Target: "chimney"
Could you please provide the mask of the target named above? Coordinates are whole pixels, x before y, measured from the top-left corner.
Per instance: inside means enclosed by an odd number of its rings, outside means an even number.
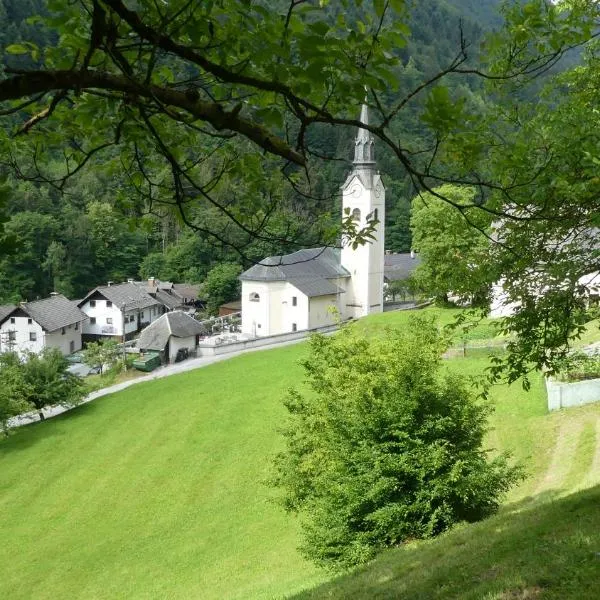
[[[109,287],[113,284],[113,281],[108,281],[107,284],[108,288]]]
[[[50,292],[50,296],[53,297],[58,296],[59,294],[58,292],[52,291],[54,292]]]
[[[411,259],[414,259],[416,255],[415,251],[412,249],[411,248],[410,255]]]
[[[132,278],[128,278],[127,281],[129,283],[134,283],[134,279]]]
[[[387,255],[391,255],[392,253],[392,251],[390,250],[385,250],[385,254]]]
[[[156,283],[155,282],[155,278],[153,277],[149,277],[148,280],[148,287],[155,287]]]

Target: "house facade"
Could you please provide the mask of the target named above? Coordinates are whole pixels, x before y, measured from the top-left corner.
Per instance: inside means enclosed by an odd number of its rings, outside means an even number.
[[[15,351],[22,355],[32,352],[37,354],[47,347],[59,349],[64,356],[82,349],[82,338],[83,326],[87,318],[85,314],[70,300],[59,294],[54,294],[45,299],[0,307],[0,352]]]
[[[112,284],[95,288],[78,302],[78,307],[85,313],[88,318],[84,325],[83,336],[84,341],[95,341],[107,338],[114,338],[119,340],[130,339],[138,332],[162,315],[166,309],[162,303],[133,282],[127,282],[119,284]]]
[[[351,214],[356,228],[361,229],[374,221],[373,240],[354,249],[349,239],[343,239],[341,250],[330,248],[303,249],[288,255],[269,257],[242,273],[242,333],[252,337],[260,337],[316,328],[334,323],[339,319],[355,318],[383,311],[385,189],[376,168],[373,136],[365,128],[360,128],[355,143],[353,168],[342,187],[342,219]],[[363,104],[360,119],[362,124],[368,125],[368,108]]]

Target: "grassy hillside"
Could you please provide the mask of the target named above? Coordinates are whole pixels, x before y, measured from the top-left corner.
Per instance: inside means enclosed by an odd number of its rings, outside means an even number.
[[[600,588],[600,486],[554,501],[549,494],[545,502],[535,506],[518,504],[488,520],[477,524],[458,527],[434,540],[412,543],[402,548],[385,552],[372,563],[352,574],[336,579],[313,590],[293,596],[294,600],[311,600],[323,598],[345,600],[390,600],[394,599],[427,600],[445,599],[476,600],[556,599],[595,600]]]
[[[300,370],[297,363],[304,347],[296,346],[268,352],[251,354],[183,375],[143,383],[43,423],[24,428],[0,443],[0,565],[0,599],[183,598],[273,598],[324,578],[298,555],[296,524],[270,501],[271,492],[262,482],[268,476],[270,458],[280,446],[276,428],[283,409],[279,401],[283,391],[297,380]]]
[[[280,402],[285,390],[303,377],[298,362],[306,348],[303,344],[243,356],[193,372],[140,384],[45,422],[22,428],[0,443],[0,565],[0,598],[21,599],[159,598],[256,599],[291,597],[310,587],[313,591],[298,598],[426,598],[433,597],[524,598],[560,590],[564,598],[586,598],[569,592],[580,576],[592,577],[591,566],[600,574],[600,562],[585,562],[600,548],[594,503],[598,490],[568,494],[600,483],[600,407],[594,406],[547,415],[541,378],[535,379],[529,394],[517,386],[499,386],[491,392],[496,407],[488,442],[495,451],[509,449],[527,463],[531,477],[512,493],[503,513],[491,521],[455,530],[438,541],[418,543],[386,554],[371,566],[350,577],[331,583],[329,574],[318,570],[297,555],[298,525],[272,502],[273,493],[265,484],[271,458],[281,444],[277,429],[284,412]],[[447,362],[447,367],[477,375],[486,365],[486,357],[479,351]],[[370,332],[386,325],[404,326],[408,313],[378,316],[361,324]],[[568,574],[566,586],[555,587],[561,567]],[[459,592],[466,587],[474,595]]]

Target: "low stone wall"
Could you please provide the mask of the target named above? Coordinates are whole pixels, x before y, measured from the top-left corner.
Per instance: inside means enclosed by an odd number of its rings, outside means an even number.
[[[256,338],[228,343],[224,343],[217,345],[200,343],[197,348],[197,356],[213,356],[227,354],[233,352],[269,346],[285,342],[299,340],[307,337],[312,333],[327,333],[338,329],[338,325],[329,325],[310,330],[306,330]]]
[[[546,384],[549,411],[557,410],[562,408],[579,406],[590,403],[600,401],[600,379],[594,379],[572,382],[559,382],[549,378],[545,378]]]

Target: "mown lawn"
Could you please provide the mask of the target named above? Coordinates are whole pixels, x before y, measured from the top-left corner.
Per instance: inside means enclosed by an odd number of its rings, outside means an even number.
[[[526,464],[532,476],[510,495],[508,507],[493,521],[460,529],[435,542],[426,542],[401,549],[402,558],[388,552],[372,573],[349,580],[349,588],[320,587],[332,577],[303,560],[295,550],[298,542],[298,525],[273,502],[273,493],[267,485],[271,459],[282,443],[277,430],[285,411],[280,402],[285,390],[303,378],[298,362],[307,348],[302,344],[246,355],[185,374],[139,384],[48,421],[20,429],[0,443],[0,565],[0,598],[21,599],[187,598],[212,599],[264,599],[288,597],[314,587],[314,597],[357,598],[437,597],[412,595],[419,578],[405,575],[416,566],[435,575],[430,585],[462,585],[472,577],[488,579],[505,565],[498,557],[498,567],[474,560],[473,552],[489,552],[482,546],[470,546],[480,534],[489,539],[494,528],[508,533],[496,537],[506,554],[510,545],[509,533],[538,506],[544,506],[543,527],[552,520],[554,507],[539,504],[549,497],[556,498],[600,482],[600,409],[594,406],[547,415],[541,378],[535,379],[530,393],[518,386],[493,388],[491,396],[496,406],[488,443],[497,451],[509,449]],[[445,363],[467,374],[479,374],[488,360],[479,350]],[[380,315],[360,325],[375,332],[385,325],[402,326],[410,316],[405,312]],[[550,535],[534,528],[530,536],[514,537],[514,544],[530,543],[537,534],[547,552],[572,551],[572,545],[554,546],[543,537]],[[450,551],[467,561],[465,580],[454,562],[439,562]],[[576,517],[584,529],[598,524],[587,516]],[[578,538],[583,553],[597,539],[590,532],[589,542]],[[372,587],[388,580],[399,586],[394,596],[391,587]],[[593,497],[583,494],[580,510],[592,505]],[[475,595],[463,597],[515,598],[528,596]],[[390,561],[399,563],[398,570],[389,573]],[[528,552],[512,560],[529,561]],[[450,313],[441,312],[442,320],[454,318]]]
[[[280,401],[283,391],[298,380],[300,369],[297,362],[305,347],[297,346],[245,356],[182,375],[139,384],[48,421],[21,429],[0,443],[0,565],[0,598],[20,599],[93,598],[273,598],[320,580],[324,577],[296,553],[297,533],[295,523],[271,502],[272,494],[263,481],[268,477],[270,460],[281,444],[276,430],[283,411]]]

